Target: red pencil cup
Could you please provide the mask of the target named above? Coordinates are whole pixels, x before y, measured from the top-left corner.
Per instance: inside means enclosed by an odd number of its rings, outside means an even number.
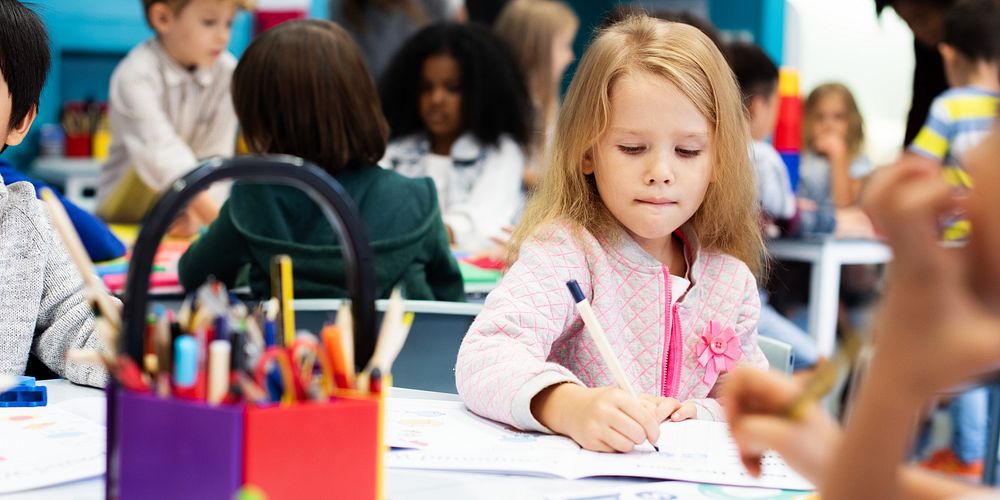
[[[91,149],[92,139],[89,134],[78,134],[76,135],[66,135],[65,140],[64,154],[68,157],[91,157]]]
[[[330,402],[316,403],[301,403],[290,406],[247,407],[245,431],[244,484],[258,487],[271,499],[320,498],[375,499],[379,475],[378,399],[371,397],[339,397]]]
[[[120,440],[119,498],[168,499],[231,499],[244,484],[257,487],[270,499],[324,498],[335,492],[339,499],[375,499],[380,479],[379,397],[375,396],[339,396],[330,402],[303,402],[288,406],[207,405],[203,402],[173,398],[164,399],[119,388],[116,410],[119,424],[116,429]]]

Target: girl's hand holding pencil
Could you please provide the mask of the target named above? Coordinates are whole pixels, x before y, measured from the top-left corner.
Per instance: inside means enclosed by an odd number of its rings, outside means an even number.
[[[533,398],[531,405],[532,414],[544,425],[556,433],[568,436],[585,449],[604,452],[628,452],[646,441],[656,443],[660,437],[659,420],[657,413],[658,405],[647,399],[638,398],[619,388],[613,387],[590,388],[571,383],[563,383],[546,388]]]
[[[569,436],[586,449],[607,452],[627,452],[647,442],[658,452],[659,424],[665,420],[679,421],[697,416],[693,403],[680,403],[677,399],[638,394],[632,386],[609,344],[605,333],[577,281],[569,280],[567,285],[587,329],[618,388],[589,388],[570,383],[557,384],[544,389],[531,400],[531,413],[544,425],[554,432]]]

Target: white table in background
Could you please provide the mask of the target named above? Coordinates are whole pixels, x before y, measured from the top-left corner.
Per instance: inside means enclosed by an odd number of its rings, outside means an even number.
[[[766,245],[770,254],[775,259],[785,261],[807,262],[811,264],[811,275],[808,308],[808,333],[816,339],[820,355],[829,356],[834,352],[836,343],[836,328],[838,308],[841,266],[851,264],[877,264],[889,262],[892,257],[891,250],[885,245],[875,240],[843,240],[831,238],[818,238],[814,239],[783,239],[769,240]]]
[[[101,163],[91,158],[43,157],[39,157],[33,162],[29,174],[48,183],[62,186],[64,194],[68,199],[82,208],[92,212],[96,205],[95,195],[101,168]]]

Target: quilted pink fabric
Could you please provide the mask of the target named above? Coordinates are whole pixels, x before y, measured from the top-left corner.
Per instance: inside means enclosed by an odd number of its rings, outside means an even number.
[[[588,298],[634,388],[641,392],[675,397],[698,404],[700,416],[720,420],[723,416],[712,387],[703,382],[705,367],[697,364],[697,347],[704,329],[712,319],[734,330],[742,352],[740,363],[766,368],[768,363],[757,345],[756,328],[760,307],[755,279],[744,263],[727,254],[689,249],[691,287],[676,305],[680,324],[681,355],[669,357],[681,360],[676,394],[665,394],[666,365],[671,312],[668,308],[669,283],[666,268],[623,233],[622,242],[612,248],[581,229],[579,240],[573,237],[568,223],[545,228],[522,246],[519,257],[487,300],[466,336],[458,354],[456,373],[457,389],[466,405],[477,414],[524,429],[548,432],[530,413],[530,400],[543,389],[556,383],[571,382],[593,387],[614,385],[611,376],[587,333],[565,283],[575,278]]]

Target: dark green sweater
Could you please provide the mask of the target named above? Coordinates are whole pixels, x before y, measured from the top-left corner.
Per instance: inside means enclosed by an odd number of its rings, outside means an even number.
[[[273,255],[286,254],[292,256],[295,297],[347,297],[344,259],[337,236],[320,209],[305,193],[294,187],[241,182],[233,185],[229,199],[222,207],[218,218],[181,258],[179,264],[180,281],[186,290],[193,290],[211,275],[233,287],[243,269],[249,265],[248,281],[254,295],[261,298],[270,297],[269,263]],[[450,250],[433,183],[429,178],[408,178],[376,166],[339,173],[336,177],[358,207],[374,252],[377,297],[387,298],[395,285],[403,285],[406,298],[418,300],[464,301],[463,281],[458,266]]]

